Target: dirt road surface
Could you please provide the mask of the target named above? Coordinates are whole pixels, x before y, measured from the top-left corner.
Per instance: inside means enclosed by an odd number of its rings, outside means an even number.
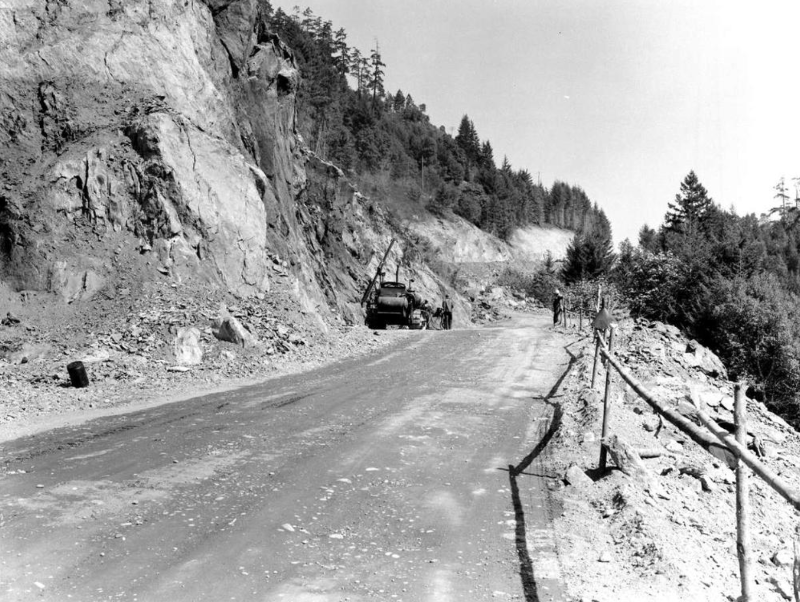
[[[553,403],[570,358],[563,338],[547,329],[548,317],[525,315],[489,329],[417,332],[367,360],[343,362],[307,373],[276,378],[259,385],[96,420],[2,443],[3,474],[0,480],[0,596],[3,600],[274,601],[395,600],[400,601],[565,600],[550,521],[559,510],[550,502],[546,439],[558,417]]]

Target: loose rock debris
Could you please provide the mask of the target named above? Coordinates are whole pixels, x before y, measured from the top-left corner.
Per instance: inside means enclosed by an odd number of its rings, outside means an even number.
[[[668,422],[660,422],[650,407],[615,374],[612,380],[610,432],[638,450],[662,449],[665,453],[640,456],[648,474],[658,485],[657,493],[643,486],[642,482],[615,469],[598,475],[602,405],[599,394],[590,390],[594,346],[588,333],[570,348],[580,357],[559,391],[564,422],[549,444],[548,459],[557,474],[565,475],[556,493],[565,510],[555,521],[563,576],[571,593],[579,599],[609,602],[620,600],[683,600],[702,601],[737,600],[740,590],[736,546],[735,475],[727,465],[706,452]],[[686,340],[677,329],[655,322],[622,320],[615,338],[615,353],[632,373],[661,400],[689,416],[692,398],[702,398],[717,421],[732,422],[732,387],[717,356],[695,342]],[[793,556],[791,549],[797,521],[792,507],[756,477],[751,477],[751,515],[756,600],[768,602],[790,599]],[[748,399],[748,425],[751,447],[759,440],[765,463],[787,481],[800,489],[800,437],[787,423],[755,399]],[[579,484],[578,471],[593,476],[594,482]],[[602,366],[597,383],[606,382]]]
[[[278,374],[312,367],[337,359],[369,352],[408,336],[408,331],[392,331],[390,336],[374,337],[366,327],[333,323],[323,329],[315,318],[300,311],[289,287],[274,286],[270,294],[241,300],[214,289],[177,287],[172,283],[145,280],[135,287],[125,285],[126,295],[117,294],[76,305],[66,305],[45,292],[21,296],[0,288],[0,308],[11,306],[21,322],[0,326],[0,386],[4,403],[0,404],[0,436],[11,437],[26,425],[46,417],[121,406],[150,399],[160,399],[172,392],[204,391],[211,387],[232,386]],[[74,388],[66,366],[74,361],[83,363],[89,382],[85,388]],[[234,329],[244,340],[229,342],[218,337],[221,324],[239,324]]]

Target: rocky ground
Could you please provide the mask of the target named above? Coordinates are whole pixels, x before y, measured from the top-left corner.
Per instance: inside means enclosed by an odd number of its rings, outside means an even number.
[[[323,325],[319,318],[299,309],[294,292],[296,283],[282,260],[274,256],[271,293],[245,299],[233,297],[211,287],[177,283],[165,274],[151,280],[154,265],[127,266],[120,278],[89,301],[69,305],[53,294],[34,292],[19,293],[0,288],[0,386],[4,396],[0,409],[0,439],[17,436],[44,425],[105,411],[117,411],[135,405],[233,387],[278,374],[298,371],[354,354],[366,354],[405,335],[374,332],[361,325],[346,325],[343,320]],[[248,339],[241,344],[218,339],[221,317],[232,317],[244,330]],[[89,387],[73,387],[66,366],[73,361],[82,361],[89,377]],[[193,358],[179,343],[182,334],[193,328],[198,339]]]
[[[612,382],[610,431],[637,449],[650,451],[658,456],[643,460],[655,485],[652,493],[617,469],[598,474],[604,371],[601,367],[595,391],[590,390],[593,354],[591,338],[568,331],[576,363],[554,399],[558,425],[551,443],[553,489],[563,505],[563,514],[556,519],[564,577],[577,600],[605,602],[628,600],[736,600],[740,592],[736,542],[735,474],[724,462],[719,461],[666,421],[662,420],[616,375]],[[715,419],[732,421],[732,386],[714,355],[682,336],[678,330],[662,324],[628,320],[620,322],[615,348],[624,365],[661,401],[691,417],[691,397],[702,399]],[[758,477],[751,476],[751,496],[755,599],[766,602],[792,599],[792,543],[796,525],[795,510]],[[748,431],[760,437],[766,455],[761,460],[794,487],[800,487],[800,438],[793,429],[759,402],[748,398]]]

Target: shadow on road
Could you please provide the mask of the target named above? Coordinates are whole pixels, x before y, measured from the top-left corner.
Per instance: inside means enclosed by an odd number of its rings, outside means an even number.
[[[570,356],[570,361],[561,376],[548,393],[540,399],[552,408],[552,414],[548,425],[541,427],[539,440],[530,453],[521,460],[516,466],[508,465],[510,486],[516,522],[515,539],[520,565],[520,575],[526,602],[540,602],[533,566],[533,562],[527,544],[527,529],[525,515],[519,492],[517,479],[519,475],[528,475],[525,471],[531,464],[544,450],[561,425],[563,414],[561,404],[553,400],[566,377],[578,358],[566,346],[565,349]],[[529,476],[545,477],[548,475],[530,475]]]

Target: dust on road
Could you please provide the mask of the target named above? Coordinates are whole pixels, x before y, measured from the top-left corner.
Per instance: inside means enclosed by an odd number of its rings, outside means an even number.
[[[553,508],[547,485],[545,439],[558,415],[557,385],[569,362],[564,339],[546,328],[549,317],[525,315],[494,329],[423,332],[372,358],[344,362],[312,372],[273,379],[262,384],[52,431],[4,444],[5,473],[0,482],[0,549],[4,550],[0,587],[4,600],[28,600],[32,594],[53,600],[262,600],[322,601],[367,599],[444,602],[470,600],[564,600],[551,521]]]

